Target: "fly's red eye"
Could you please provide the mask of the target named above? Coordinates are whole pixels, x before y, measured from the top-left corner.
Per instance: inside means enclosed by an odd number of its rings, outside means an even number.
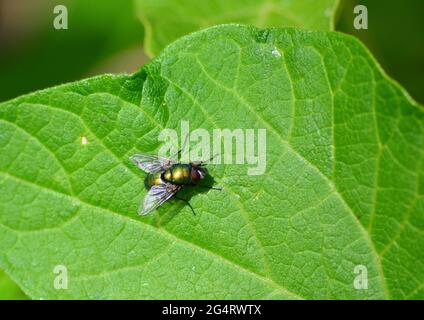
[[[191,170],[191,178],[193,182],[194,180],[194,182],[199,180],[200,178],[199,172],[195,169]]]

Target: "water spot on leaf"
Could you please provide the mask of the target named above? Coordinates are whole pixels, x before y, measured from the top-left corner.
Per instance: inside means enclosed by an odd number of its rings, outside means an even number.
[[[281,58],[281,54],[279,50],[275,47],[274,48],[272,51],[272,55],[279,58],[280,56]]]
[[[333,9],[331,8],[326,8],[324,12],[324,16],[327,17],[331,17],[331,16],[333,13]]]

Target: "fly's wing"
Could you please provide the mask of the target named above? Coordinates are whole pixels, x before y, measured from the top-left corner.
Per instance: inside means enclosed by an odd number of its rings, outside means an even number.
[[[140,207],[139,212],[140,215],[146,215],[157,208],[174,195],[177,191],[181,189],[181,186],[174,185],[166,183],[158,185],[152,186],[147,193],[144,199],[143,207]]]
[[[148,173],[153,173],[164,170],[168,168],[177,163],[177,161],[163,157],[158,156],[149,154],[139,153],[141,154],[136,154],[130,157],[130,160],[134,162],[139,168]]]

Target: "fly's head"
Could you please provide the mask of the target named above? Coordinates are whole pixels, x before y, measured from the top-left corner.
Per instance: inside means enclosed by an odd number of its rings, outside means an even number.
[[[191,165],[192,165],[191,176],[193,182],[196,182],[202,179],[204,179],[208,172],[206,168],[202,166],[202,162],[192,162]]]

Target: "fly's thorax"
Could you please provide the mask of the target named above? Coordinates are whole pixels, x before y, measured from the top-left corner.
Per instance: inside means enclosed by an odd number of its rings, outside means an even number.
[[[163,182],[161,176],[161,172],[156,172],[158,173],[151,173],[147,175],[144,181],[144,182],[146,189],[150,189],[152,186],[162,184]]]
[[[192,169],[190,164],[176,164],[171,167],[163,172],[162,174],[162,178],[163,180],[173,184],[181,185],[190,184],[191,182],[191,171]]]

